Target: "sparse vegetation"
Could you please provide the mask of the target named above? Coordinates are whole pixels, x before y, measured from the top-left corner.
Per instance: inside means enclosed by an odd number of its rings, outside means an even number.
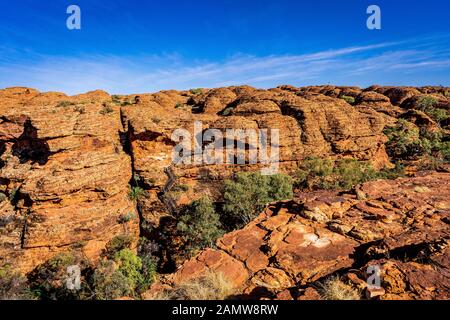
[[[348,103],[352,105],[356,104],[355,103],[355,98],[351,96],[344,95],[343,94],[340,98],[347,102]]]
[[[178,102],[175,106],[176,109],[179,109],[184,107],[185,105],[182,103]]]
[[[360,292],[349,285],[343,282],[340,278],[336,276],[337,277],[331,277],[329,278],[319,285],[319,292],[322,298],[326,300],[360,300]]]
[[[386,146],[389,156],[395,159],[417,160],[418,159],[425,156],[431,156],[446,162],[450,161],[450,143],[447,141],[443,141],[442,133],[438,131],[430,132],[425,129],[421,130],[413,124],[403,119],[399,119],[395,126],[387,127],[384,132],[390,140],[386,144]]]
[[[75,105],[75,103],[68,101],[61,101],[55,106],[57,107],[61,107],[63,108]]]
[[[96,300],[107,300],[116,299],[125,296],[135,297],[136,293],[146,290],[153,281],[156,273],[156,269],[154,262],[146,261],[146,268],[143,267],[142,259],[129,249],[123,249],[115,253],[113,259],[103,260],[95,271],[93,277],[93,283]]]
[[[132,244],[132,240],[131,236],[124,234],[123,235],[119,235],[112,238],[107,244],[105,250],[105,256],[110,258],[113,257],[118,252],[124,249],[130,248]]]
[[[130,200],[134,201],[140,198],[140,197],[145,195],[145,190],[138,186],[132,186],[129,191],[128,195],[130,199]]]
[[[181,233],[185,243],[185,247],[187,251],[192,252],[202,249],[208,246],[213,246],[215,241],[225,232],[221,228],[221,224],[219,219],[219,215],[216,212],[212,202],[209,198],[205,197],[191,203],[190,205],[185,207],[179,218],[179,221],[177,225],[177,230]]]
[[[9,265],[5,265],[0,268],[0,300],[29,300],[34,298],[27,282],[27,278],[16,271]]]
[[[226,180],[224,183],[224,201],[223,210],[229,221],[229,226],[240,228],[255,218],[262,211],[266,204],[271,202],[289,199],[293,197],[292,184],[292,180],[289,176],[281,174],[266,176],[256,173],[238,173],[233,180]]]
[[[237,293],[231,282],[220,273],[209,271],[200,277],[186,282],[176,286],[170,290],[165,290],[155,298],[159,300],[225,300],[235,294]]]
[[[17,202],[18,194],[19,189],[18,188],[14,188],[10,191],[9,196],[9,201],[13,204],[15,204]]]
[[[371,180],[378,179],[395,178],[402,175],[402,167],[399,166],[394,169],[387,169],[379,171],[374,170],[372,166],[368,163],[351,159],[334,160],[317,158],[308,158],[303,161],[296,173],[296,179],[295,183],[296,187],[306,189],[341,189],[346,190],[350,189],[356,185]]]
[[[0,192],[0,203],[8,199],[8,197],[2,192]]]
[[[202,89],[201,88],[197,88],[195,89],[191,89],[190,92],[192,94],[197,95],[202,93]]]
[[[100,114],[103,115],[105,115],[113,112],[114,111],[112,107],[109,104],[105,103],[104,103],[101,110],[100,109]]]
[[[95,271],[93,277],[93,285],[94,289],[95,299],[100,300],[111,300],[126,296],[131,296],[133,292],[131,284],[128,280],[121,272],[117,270],[117,265],[114,261],[110,260],[106,260],[101,262]]]
[[[172,189],[172,191],[179,192],[187,192],[189,190],[189,186],[185,184],[179,184],[175,186]]]
[[[227,107],[219,113],[221,114],[219,115],[225,116],[229,116],[234,108],[235,107],[230,106],[228,107]]]
[[[38,298],[45,300],[74,300],[83,299],[87,290],[85,281],[81,281],[82,288],[79,290],[71,290],[66,286],[66,282],[68,275],[67,271],[69,266],[77,265],[81,271],[86,269],[88,265],[88,262],[74,252],[65,252],[57,255],[34,269],[28,276],[31,289]]]
[[[447,110],[442,109],[434,107],[437,103],[437,101],[434,97],[430,96],[424,96],[420,98],[419,99],[417,105],[417,109],[422,111],[424,112],[430,117],[438,123],[448,118]]]
[[[76,106],[75,106],[73,110],[76,112],[78,112],[80,114],[84,114],[85,112],[85,107],[81,105],[82,106],[78,105]]]
[[[120,215],[120,217],[118,219],[118,223],[123,224],[127,223],[136,218],[136,215],[134,213],[130,212],[128,212],[128,213]]]
[[[159,124],[161,121],[161,119],[157,117],[153,117],[152,120],[155,124]]]

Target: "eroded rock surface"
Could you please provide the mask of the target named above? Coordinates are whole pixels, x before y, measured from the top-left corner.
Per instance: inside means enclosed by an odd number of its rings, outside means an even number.
[[[318,281],[333,275],[338,274],[345,277],[365,294],[383,299],[448,299],[450,292],[449,280],[450,202],[450,173],[430,173],[415,177],[367,182],[353,192],[343,193],[324,191],[301,193],[292,201],[272,204],[256,219],[244,228],[226,235],[217,241],[217,249],[204,251],[186,263],[167,280],[172,286],[195,277],[208,269],[221,272],[232,281],[243,297],[281,299],[316,299],[320,297],[316,291]],[[367,289],[367,266],[379,266],[381,270],[382,288],[377,292]]]
[[[332,158],[354,158],[370,162],[377,168],[391,165],[385,150],[386,136],[382,133],[386,125],[395,123],[398,118],[406,118],[421,126],[436,128],[437,124],[424,114],[412,110],[424,95],[433,95],[441,108],[448,109],[450,89],[441,87],[386,87],[374,86],[364,89],[355,87],[317,86],[301,88],[286,86],[265,90],[241,86],[234,87],[188,91],[171,91],[115,97],[99,90],[76,96],[53,92],[43,93],[27,88],[12,88],[0,90],[0,263],[11,262],[25,273],[61,251],[80,250],[95,263],[107,242],[117,234],[129,233],[136,241],[140,230],[157,228],[164,218],[172,214],[160,199],[168,180],[166,169],[172,164],[172,151],[175,144],[172,134],[176,129],[187,129],[193,136],[195,121],[201,121],[202,129],[280,129],[280,172],[293,173],[303,159],[312,156]],[[249,297],[254,292],[287,298],[316,295],[308,285],[328,275],[352,267],[363,268],[353,255],[383,258],[383,252],[392,252],[388,241],[392,236],[393,242],[419,246],[447,236],[448,214],[448,174],[438,173],[403,180],[374,182],[360,187],[355,193],[341,194],[322,191],[298,195],[294,202],[272,206],[258,219],[243,229],[227,235],[220,240],[216,249],[207,250],[195,259],[186,263],[177,275],[181,279],[195,274],[204,266],[240,271],[231,277]],[[220,189],[222,181],[239,171],[254,171],[262,169],[262,164],[239,164],[193,165],[175,166],[176,184],[185,187],[172,196],[179,207],[205,195],[219,201],[221,197]],[[136,203],[128,199],[129,183],[137,180],[147,194]],[[362,252],[361,245],[382,240],[386,241],[370,248],[370,254]],[[120,223],[122,215],[133,217],[128,223]],[[342,98],[354,97],[352,105]],[[423,293],[414,293],[417,298]]]
[[[124,229],[137,239],[139,230],[138,217],[134,203],[128,199],[128,185],[132,174],[130,157],[123,151],[119,136],[122,131],[119,107],[104,107],[111,99],[107,93],[99,91],[72,97],[57,93],[40,93],[30,89],[14,88],[0,91],[0,142],[1,148],[0,191],[11,199],[0,204],[0,263],[9,262],[22,271],[26,272],[60,252],[74,248],[83,252],[90,259],[95,262],[107,242],[116,235],[123,233]],[[121,216],[131,213],[134,219],[125,226],[118,222]]]

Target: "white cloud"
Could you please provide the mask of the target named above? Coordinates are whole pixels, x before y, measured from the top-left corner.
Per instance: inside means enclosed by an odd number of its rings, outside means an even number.
[[[261,87],[269,87],[282,84],[306,85],[311,84],[336,83],[362,86],[381,81],[391,82],[411,81],[411,73],[417,73],[416,84],[420,86],[421,74],[439,74],[450,69],[450,52],[445,49],[430,49],[432,44],[437,45],[434,39],[428,46],[423,43],[410,42],[383,43],[330,50],[309,54],[259,57],[240,54],[220,62],[196,61],[187,61],[177,55],[127,57],[110,55],[103,55],[84,57],[60,57],[40,55],[28,53],[27,58],[13,60],[4,54],[15,50],[0,47],[0,87],[25,86],[36,88],[42,91],[62,91],[70,94],[74,94],[96,89],[103,89],[111,93],[127,93],[150,92],[166,89],[185,89],[197,87],[212,87],[245,84]],[[437,78],[436,82],[444,79],[448,85],[447,78]]]

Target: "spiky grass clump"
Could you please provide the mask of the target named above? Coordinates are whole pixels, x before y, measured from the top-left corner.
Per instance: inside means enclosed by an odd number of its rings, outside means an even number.
[[[225,278],[223,274],[209,271],[204,275],[200,277],[180,284],[169,290],[165,290],[156,297],[157,300],[225,300],[236,292],[235,288],[229,280]]]
[[[321,296],[324,300],[360,300],[360,292],[344,282],[340,278],[336,276],[337,277],[331,277],[329,278],[319,285],[319,292]]]

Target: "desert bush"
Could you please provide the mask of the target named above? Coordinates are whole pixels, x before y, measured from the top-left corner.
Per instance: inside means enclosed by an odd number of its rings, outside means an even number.
[[[132,283],[119,271],[117,265],[114,261],[110,260],[104,260],[99,264],[94,273],[93,278],[93,284],[95,296],[96,300],[111,300],[126,296],[131,296],[133,293]]]
[[[169,290],[164,291],[155,298],[161,300],[224,300],[230,297],[236,293],[236,291],[233,285],[229,280],[225,278],[223,274],[209,271],[204,275],[200,277],[180,284]]]
[[[147,289],[154,280],[156,273],[156,263],[150,257],[146,257],[144,261],[132,251],[129,249],[122,249],[114,254],[114,258],[103,260],[98,266],[93,275],[93,286],[96,300],[107,300],[116,299],[125,296],[135,297],[137,293],[139,293]]]
[[[9,199],[12,204],[15,204],[17,202],[19,194],[19,190],[18,188],[14,188],[10,191],[9,195]]]
[[[140,284],[143,283],[143,275],[141,274],[142,268],[142,261],[134,252],[129,249],[123,249],[116,253],[114,257],[114,261],[118,264],[118,269],[129,281],[132,286],[133,290],[137,289]]]
[[[230,106],[228,107],[227,107],[219,113],[220,115],[225,116],[229,116],[234,108],[235,107]]]
[[[355,98],[351,96],[344,95],[343,94],[340,98],[347,102],[348,103],[352,105],[356,104],[355,103]]]
[[[184,104],[182,103],[176,103],[175,108],[178,109],[185,107],[184,106]]]
[[[197,88],[195,89],[191,89],[190,92],[192,94],[197,95],[202,93],[202,89],[201,88]]]
[[[403,119],[400,119],[395,126],[387,127],[384,131],[389,140],[386,144],[387,151],[390,157],[394,159],[404,159],[408,160],[413,159],[418,159],[425,156],[431,156],[446,162],[450,161],[449,153],[450,153],[449,141],[443,141],[443,136],[441,131],[430,132],[424,128],[421,130],[413,124]]]
[[[224,199],[223,210],[229,221],[229,226],[239,228],[251,221],[259,214],[268,203],[275,201],[279,201],[289,199],[293,197],[292,184],[292,179],[288,176],[281,174],[266,176],[256,173],[237,173],[233,180],[225,180],[223,195]]]
[[[136,215],[133,213],[132,212],[128,212],[128,213],[120,215],[118,219],[118,223],[121,224],[125,224],[129,222],[135,218],[136,218]]]
[[[79,266],[81,273],[89,267],[88,261],[79,256],[76,253],[70,252],[59,254],[35,268],[28,276],[30,287],[34,294],[39,298],[45,300],[74,300],[83,299],[87,289],[87,285],[84,279],[84,275],[82,275],[81,284],[82,287],[78,290],[77,289],[71,290],[67,288],[66,283],[68,276],[68,266]]]
[[[68,101],[60,101],[57,105],[56,107],[63,107],[63,108],[75,105],[75,103]]]
[[[8,199],[8,197],[4,194],[6,193],[0,192],[0,203]]]
[[[382,178],[394,178],[400,175],[400,168],[393,170],[383,170],[376,172],[369,163],[351,159],[333,160],[317,158],[308,158],[301,163],[296,173],[295,185],[299,188],[312,189],[341,189],[348,190],[356,185],[370,180]]]
[[[208,246],[213,246],[218,237],[220,237],[224,232],[221,228],[221,224],[219,215],[216,212],[212,202],[209,198],[205,197],[198,200],[194,201],[188,206],[184,208],[179,218],[179,221],[177,225],[177,229],[182,236],[185,242],[185,246],[188,251],[191,252],[202,249]]]
[[[349,285],[340,280],[340,278],[336,276],[337,277],[331,277],[324,281],[323,283],[319,284],[319,293],[323,299],[328,300],[360,300],[360,292]]]
[[[99,113],[102,115],[105,115],[113,112],[114,111],[112,107],[109,104],[105,103],[104,103],[102,107],[102,108]]]
[[[420,98],[419,98],[416,108],[424,112],[434,120],[438,123],[448,118],[447,111],[443,109],[437,108],[434,106],[437,104],[437,100],[434,97],[430,96],[424,96]]]
[[[172,189],[172,191],[177,192],[187,192],[189,190],[189,186],[185,184],[181,184],[174,186]]]
[[[0,267],[0,300],[30,300],[35,298],[32,294],[27,281],[27,278],[16,271],[9,265],[4,266]]]
[[[125,235],[119,235],[114,237],[106,244],[105,251],[105,256],[110,258],[114,257],[116,253],[124,249],[129,249],[131,246],[133,241],[131,236],[127,235],[123,234]]]
[[[430,152],[429,145],[426,140],[422,140],[420,134],[420,130],[413,124],[403,119],[400,119],[395,126],[385,128],[384,133],[389,139],[386,146],[389,156],[395,159],[410,159],[417,158],[425,154]]]

